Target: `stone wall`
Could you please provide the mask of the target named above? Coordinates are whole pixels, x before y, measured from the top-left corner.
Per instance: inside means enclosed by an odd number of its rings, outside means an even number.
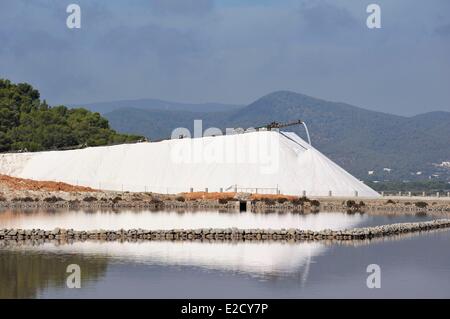
[[[433,221],[410,223],[401,223],[344,230],[334,230],[328,229],[317,231],[294,229],[281,229],[277,230],[267,229],[239,229],[235,228],[215,229],[208,228],[198,229],[147,230],[140,229],[120,230],[95,230],[83,231],[68,229],[43,230],[39,229],[0,229],[0,241],[37,241],[41,240],[82,241],[88,240],[121,241],[133,239],[150,240],[185,241],[204,240],[231,241],[267,241],[271,240],[278,241],[335,240],[343,241],[350,240],[361,240],[375,238],[440,229],[450,228],[450,219],[438,219]]]

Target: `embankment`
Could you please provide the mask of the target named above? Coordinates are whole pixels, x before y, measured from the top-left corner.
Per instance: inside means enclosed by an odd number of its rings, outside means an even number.
[[[332,230],[328,229],[317,231],[294,229],[282,229],[278,230],[266,229],[239,229],[235,228],[217,229],[206,228],[200,229],[145,230],[141,229],[119,230],[94,230],[84,231],[69,229],[42,230],[38,229],[0,229],[0,241],[37,241],[56,240],[65,242],[94,240],[109,241],[146,240],[189,241],[291,241],[313,241],[334,240],[338,241],[359,240],[365,240],[375,238],[394,236],[401,234],[416,233],[433,230],[450,228],[450,219],[438,219],[433,221],[410,223],[401,223],[384,225],[372,227],[356,228],[344,230]]]
[[[322,211],[364,212],[377,211],[394,212],[399,214],[413,212],[437,213],[442,212],[450,212],[450,197],[438,198],[434,197],[420,198],[409,197],[401,198],[348,198],[328,197],[312,198],[282,195],[270,195],[228,192],[197,192],[174,194],[162,194],[146,192],[130,192],[102,191],[80,186],[48,181],[36,181],[0,175],[0,208],[23,209],[34,209],[38,208],[47,209],[65,208],[70,209],[99,209],[103,208],[114,209],[126,208],[165,209],[206,209],[243,210],[262,213],[269,210],[289,211],[302,213]]]

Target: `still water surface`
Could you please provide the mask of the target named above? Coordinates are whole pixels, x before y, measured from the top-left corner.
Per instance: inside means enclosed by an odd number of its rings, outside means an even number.
[[[0,245],[0,298],[110,298],[242,298],[301,298],[324,297],[329,298],[352,297],[360,298],[423,297],[450,298],[450,231],[438,231],[390,239],[349,243],[345,245],[325,244],[321,242],[305,243],[248,243],[148,242],[133,243],[107,242],[92,242],[57,245],[51,243],[35,246]],[[264,215],[243,213],[195,212],[95,212],[70,211],[52,212],[20,212],[2,211],[0,215],[0,227],[46,228],[57,227],[66,227],[63,222],[79,221],[70,228],[147,228],[244,227],[254,228],[261,227],[282,228],[295,227],[312,229],[357,227],[398,222],[409,222],[432,219],[431,217],[413,215],[398,217],[383,215],[324,213],[306,215],[273,213]],[[65,284],[67,276],[66,267],[70,264],[79,264],[82,272],[82,287],[78,289],[68,289]],[[381,267],[381,289],[368,289],[366,283],[368,265],[376,263]],[[209,224],[196,221],[204,218]]]
[[[139,228],[151,230],[157,229],[225,228],[229,227],[246,228],[270,228],[274,229],[287,228],[294,228],[314,230],[319,230],[327,228],[338,229],[385,224],[397,222],[409,222],[430,220],[431,216],[424,216],[413,214],[402,216],[397,216],[393,214],[373,215],[356,213],[352,214],[337,212],[324,212],[313,214],[304,214],[285,212],[255,213],[220,211],[160,211],[154,212],[143,210],[122,210],[118,211],[104,210],[57,210],[53,211],[39,210],[21,211],[5,210],[0,212],[0,227],[29,229],[36,228],[44,229],[65,228],[71,228],[78,230],[106,229],[111,230]]]

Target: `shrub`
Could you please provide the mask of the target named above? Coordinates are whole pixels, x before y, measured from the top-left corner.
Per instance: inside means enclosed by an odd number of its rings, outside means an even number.
[[[1,195],[0,196],[0,201],[6,201],[6,198]]]
[[[92,196],[88,196],[82,199],[84,200],[82,201],[89,202],[97,201],[97,198]]]
[[[116,203],[122,200],[123,199],[119,196],[117,196],[113,198],[112,201],[114,203]]]
[[[219,198],[218,201],[219,204],[223,204],[223,205],[228,203],[228,199],[226,198]]]
[[[353,200],[347,200],[346,202],[346,206],[349,208],[355,207],[357,205],[355,201]]]
[[[185,198],[183,196],[179,196],[175,198],[177,199],[176,200],[180,202],[185,202]]]
[[[305,202],[310,202],[311,201],[308,197],[304,196],[303,195],[300,199]]]
[[[162,200],[156,198],[152,198],[150,202],[151,203],[157,205],[158,205],[162,204]]]
[[[416,207],[420,208],[424,208],[428,206],[428,203],[421,201],[420,202],[416,202],[415,205]]]
[[[320,206],[320,202],[317,200],[312,200],[310,201],[311,205],[312,206],[319,207]]]
[[[390,199],[385,203],[388,204],[394,204],[396,203],[392,200]]]
[[[291,200],[291,203],[296,206],[302,205],[306,202],[310,202],[310,201],[307,197],[303,196],[303,197],[296,198]]]
[[[54,196],[44,198],[43,200],[44,202],[53,203],[60,201],[65,201],[62,198],[58,197],[57,197],[53,195]]]
[[[264,198],[263,201],[266,205],[275,205],[276,202],[274,202],[276,201],[270,198]]]
[[[363,207],[367,205],[362,201],[360,201],[359,204],[360,207]]]
[[[279,198],[277,200],[278,203],[282,204],[286,202],[287,200],[288,202],[288,199],[283,197]]]

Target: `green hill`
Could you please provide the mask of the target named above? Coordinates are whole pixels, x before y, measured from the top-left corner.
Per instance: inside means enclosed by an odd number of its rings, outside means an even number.
[[[124,107],[129,108],[151,111],[176,111],[199,112],[221,112],[244,107],[240,105],[217,103],[184,103],[154,99],[135,99],[133,100],[123,100],[104,102],[87,103],[78,105],[69,105],[69,107],[80,107],[88,104],[89,110],[103,114],[111,112]]]
[[[139,136],[119,134],[110,128],[108,121],[99,114],[81,108],[75,109],[69,109],[65,106],[49,107],[45,101],[41,101],[39,92],[30,85],[25,83],[14,84],[7,80],[0,79],[0,152],[21,150],[34,151],[58,149],[69,147],[106,145],[110,144],[136,141],[143,138]]]
[[[242,108],[219,113],[215,112],[194,113],[190,112],[154,110],[150,111],[127,108],[118,109],[105,115],[110,121],[112,127],[123,132],[145,135],[151,139],[167,138],[175,127],[185,127],[192,130],[193,119],[203,119],[203,129],[210,127],[250,127],[277,121],[282,122],[302,119],[308,124],[313,145],[351,173],[364,180],[377,180],[382,181],[393,180],[450,179],[450,169],[436,165],[450,159],[450,112],[433,112],[410,117],[406,117],[371,111],[343,103],[327,101],[288,91],[279,91],[264,96],[247,106]],[[290,127],[289,129],[304,137],[303,127]],[[369,170],[374,173],[369,175]]]

